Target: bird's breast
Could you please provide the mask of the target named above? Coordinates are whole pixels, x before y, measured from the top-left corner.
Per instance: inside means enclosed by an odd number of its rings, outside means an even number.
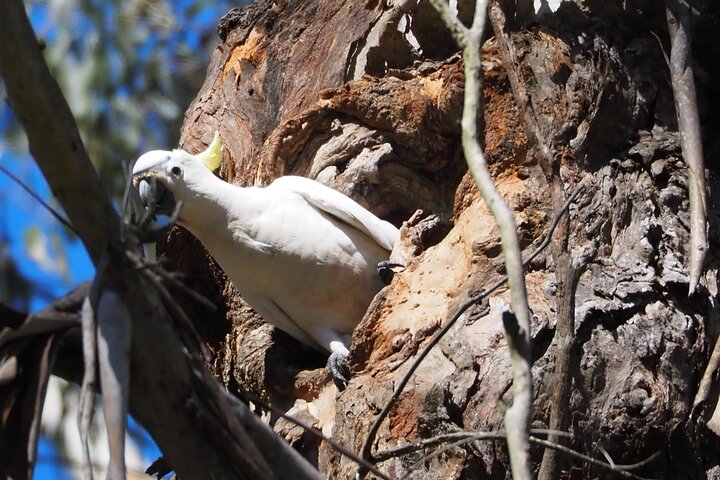
[[[216,260],[242,295],[258,310],[269,302],[279,307],[295,324],[307,326],[318,325],[343,334],[350,333],[361,319],[373,297],[382,286],[376,274],[376,265],[387,258],[389,254],[373,240],[358,230],[302,202],[268,198],[263,205],[245,203],[234,211],[242,213],[229,218],[223,229],[214,228],[212,234],[203,231],[196,234]],[[268,322],[282,325],[271,318],[264,318]],[[253,299],[258,302],[258,306],[253,305]]]

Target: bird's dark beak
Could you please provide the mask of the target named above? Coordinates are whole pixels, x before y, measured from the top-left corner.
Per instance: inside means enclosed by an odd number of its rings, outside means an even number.
[[[148,176],[143,177],[139,175],[139,178],[133,177],[133,183],[137,186],[142,203],[145,208],[153,206],[156,213],[164,215],[171,215],[174,211],[176,205],[176,201],[173,195],[163,184],[158,182],[154,177]]]

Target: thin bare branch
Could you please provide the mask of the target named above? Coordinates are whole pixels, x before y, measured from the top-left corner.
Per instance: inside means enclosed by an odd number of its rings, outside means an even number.
[[[468,28],[463,25],[452,12],[448,2],[444,0],[430,0],[431,5],[435,8],[443,21],[450,31],[453,38],[461,49],[467,48],[467,41],[466,39],[469,32]]]
[[[477,432],[472,438],[464,437],[435,450],[430,454],[422,458],[409,467],[407,471],[411,471],[419,465],[432,459],[453,448],[459,447],[471,441],[490,440],[500,439],[504,440],[506,436],[504,432]],[[567,432],[550,431],[546,429],[531,429],[529,433],[534,434],[551,432],[559,436],[572,437],[572,435]],[[429,446],[445,442],[452,438],[452,434],[448,434],[446,439],[439,441],[444,436],[433,437],[427,440],[431,440],[434,442],[427,442]],[[456,432],[461,434],[465,432]]]
[[[412,453],[416,451],[440,445],[446,445],[427,456],[422,458],[416,465],[432,458],[440,451],[446,451],[448,447],[453,448],[470,442],[494,440],[502,440],[507,438],[507,433],[503,431],[477,432],[458,431],[421,440],[412,444],[385,451],[378,455],[378,460],[383,461]],[[530,442],[550,449],[554,449],[569,456],[598,467],[605,469],[623,477],[639,480],[649,480],[632,473],[631,471],[648,465],[660,455],[660,451],[656,452],[647,458],[634,464],[617,464],[611,461],[607,462],[602,461],[551,441],[538,438],[533,434],[546,432],[538,429],[531,429]],[[568,432],[561,432],[565,437]]]
[[[691,16],[690,7],[687,2],[676,0],[666,0],[666,14],[671,41],[670,70],[677,117],[681,148],[688,168],[690,215],[689,276],[689,296],[695,291],[703,271],[704,261],[708,249],[707,228],[707,203],[706,184],[698,109],[691,54]]]
[[[514,215],[496,189],[481,146],[479,120],[482,114],[482,84],[481,41],[484,30],[488,4],[486,0],[477,0],[473,23],[462,50],[465,69],[465,89],[462,122],[462,144],[469,170],[481,194],[498,225],[511,295],[511,306],[518,325],[515,338],[513,331],[506,331],[509,345],[515,345],[516,349],[511,349],[511,359],[513,374],[513,404],[505,411],[505,425],[508,432],[508,447],[514,479],[530,479],[528,432],[530,424],[532,401],[532,385],[530,339],[530,316],[521,254]]]
[[[56,219],[60,223],[70,231],[77,236],[79,236],[72,225],[58,212],[46,202],[35,192],[19,178],[2,165],[0,165],[0,170],[24,190]]]
[[[211,312],[217,311],[217,306],[204,296],[186,285],[178,278],[177,274],[171,273],[166,270],[161,266],[154,262],[145,260],[145,259],[135,255],[130,255],[131,260],[136,264],[138,270],[150,269],[164,281],[184,294],[191,298],[191,299]]]
[[[484,440],[492,440],[488,437],[470,439],[468,438],[461,439],[451,443],[447,443],[436,449],[429,454],[424,456],[412,464],[407,469],[410,473],[421,465],[426,463],[455,448],[462,447],[475,441]],[[411,478],[411,473],[401,478]],[[506,441],[506,437],[504,434],[502,439]]]
[[[547,448],[554,449],[590,464],[600,467],[613,472],[620,476],[637,480],[650,480],[635,474],[627,470],[638,468],[654,460],[660,454],[657,452],[647,459],[632,465],[628,468],[622,465],[612,465],[576,451],[562,445],[546,440],[530,436],[530,442]]]
[[[663,451],[657,451],[650,456],[645,459],[635,463],[631,464],[621,464],[613,463],[616,467],[622,470],[633,470],[641,468],[649,464],[661,455]]]
[[[95,333],[96,329],[95,310],[89,294],[82,307],[82,337],[84,365],[84,371],[78,409],[77,419],[82,445],[82,454],[83,476],[85,480],[93,480],[92,462],[89,444],[89,431],[94,413],[94,397],[97,390],[96,381],[97,374],[96,365],[96,355],[97,339]]]
[[[708,400],[714,382],[716,378],[717,371],[720,370],[720,342],[717,338],[711,355],[707,364],[697,392],[693,401],[693,407],[691,417],[696,416],[697,408],[702,404]]]
[[[378,453],[376,456],[377,461],[380,462],[412,453],[419,450],[432,447],[450,442],[454,443],[458,441],[491,440],[503,440],[507,437],[504,431],[486,432],[469,432],[463,431],[461,432],[454,432],[440,435],[421,440],[411,444],[396,448],[391,449]]]
[[[559,227],[560,233],[552,240],[552,253],[555,270],[557,317],[554,342],[555,346],[555,375],[551,396],[549,429],[559,431],[566,429],[569,423],[569,412],[568,405],[571,388],[570,364],[575,343],[574,325],[575,309],[574,300],[579,266],[573,264],[568,248],[569,217],[564,217]],[[560,172],[560,163],[553,155],[553,150],[542,133],[540,121],[534,110],[518,65],[513,41],[505,30],[506,20],[505,15],[498,1],[493,0],[490,9],[490,19],[506,69],[512,92],[521,114],[521,120],[527,133],[528,140],[534,145],[543,172],[550,187],[552,206],[556,209],[567,200]],[[561,466],[558,461],[557,450],[547,449],[544,453],[538,477],[541,480],[552,480],[559,476]],[[549,439],[556,443],[560,441],[559,437],[551,435]]]
[[[176,325],[177,332],[183,340],[185,345],[191,345],[201,352],[207,361],[208,355],[206,352],[199,336],[193,327],[192,322],[185,312],[179,305],[174,297],[172,296],[163,283],[160,276],[155,273],[159,270],[151,270],[138,268],[138,271],[144,272],[144,277],[157,291],[163,301],[163,305],[171,316]],[[141,262],[135,265],[143,265]]]

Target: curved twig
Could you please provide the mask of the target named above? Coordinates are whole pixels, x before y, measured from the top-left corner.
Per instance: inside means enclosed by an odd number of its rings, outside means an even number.
[[[532,406],[532,384],[530,336],[531,324],[522,258],[514,215],[496,189],[486,161],[480,139],[482,133],[479,126],[482,115],[482,72],[481,51],[482,39],[485,27],[488,4],[488,0],[476,0],[473,23],[464,35],[458,35],[460,21],[438,0],[432,0],[432,4],[453,33],[462,49],[465,74],[465,82],[461,140],[469,170],[498,227],[510,289],[511,305],[517,328],[505,328],[506,336],[510,350],[513,379],[513,403],[505,412],[505,425],[508,431],[508,447],[514,479],[530,479],[528,432]]]
[[[429,460],[450,448],[457,447],[469,442],[492,440],[502,440],[507,438],[505,431],[478,432],[458,431],[425,439],[415,443],[383,452],[377,456],[383,461],[430,447],[451,442],[452,443],[443,447],[424,457],[413,465],[417,465]],[[602,461],[559,444],[530,435],[529,442],[547,448],[554,449],[593,465],[613,472],[623,477],[639,480],[648,480],[629,471],[648,465],[661,454],[660,450],[642,461],[632,464],[618,464]],[[546,433],[546,431],[538,429],[531,429],[531,434]],[[567,436],[567,432],[559,432]]]
[[[556,430],[566,428],[569,421],[569,410],[567,406],[571,390],[571,378],[570,369],[572,353],[575,345],[574,324],[575,311],[574,297],[577,281],[577,269],[573,264],[568,249],[567,232],[570,224],[566,218],[560,228],[561,232],[552,242],[552,254],[555,266],[557,319],[554,340],[557,347],[555,351],[555,369],[550,402],[549,428]],[[527,133],[527,138],[534,146],[542,170],[550,187],[552,205],[556,207],[566,201],[565,187],[561,177],[559,157],[553,156],[551,145],[542,133],[538,116],[530,99],[526,85],[522,77],[513,42],[509,34],[505,30],[506,18],[498,0],[493,0],[490,9],[490,19],[506,69],[513,96],[521,114],[520,118]],[[552,480],[560,474],[560,467],[555,450],[548,449],[544,452],[538,476],[539,480]],[[557,443],[559,438],[552,435],[548,438]]]
[[[2,165],[0,165],[0,170],[25,191],[54,217],[59,222],[77,237],[80,237],[78,233],[68,220],[66,219],[58,212],[46,202],[41,197],[19,178]]]
[[[639,480],[650,480],[645,477],[639,476],[629,471],[628,467],[621,465],[611,465],[602,461],[581,453],[559,444],[535,437],[531,436],[530,442],[538,445],[557,450],[561,452],[572,456],[592,465],[600,467],[613,472],[623,477]],[[632,465],[630,469],[638,468],[652,461],[661,453],[657,452],[647,459]]]

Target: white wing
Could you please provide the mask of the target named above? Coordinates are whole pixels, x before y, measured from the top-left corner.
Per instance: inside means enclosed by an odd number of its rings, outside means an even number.
[[[282,330],[306,345],[312,346],[321,350],[330,348],[325,345],[321,345],[313,338],[311,334],[304,330],[300,324],[291,318],[275,303],[268,296],[251,292],[244,292],[242,295],[244,300],[267,322]]]
[[[277,179],[266,188],[279,188],[299,194],[311,205],[331,215],[340,221],[353,227],[365,234],[386,250],[391,251],[399,236],[399,230],[390,223],[380,219],[363,207],[345,195],[312,179],[296,176],[285,176]]]

